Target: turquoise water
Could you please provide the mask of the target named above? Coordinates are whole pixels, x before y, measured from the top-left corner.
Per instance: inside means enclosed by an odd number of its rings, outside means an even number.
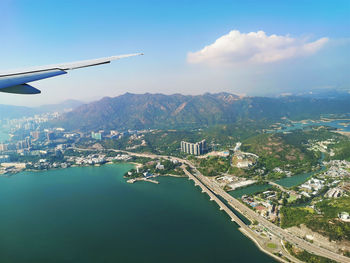
[[[322,171],[326,169],[326,168],[322,163],[325,157],[324,153],[321,153],[321,158],[319,159],[319,163],[321,166],[321,168],[319,170],[312,172],[296,175],[290,177],[286,177],[275,181],[275,183],[285,187],[291,187],[302,184],[303,183],[308,180],[311,176]]]
[[[183,178],[159,178],[160,185],[142,182],[128,185],[122,177],[123,173],[133,166],[121,164],[119,165],[105,165],[101,167],[81,167],[41,172],[25,172],[9,177],[0,177],[0,262],[22,263],[53,262],[153,262],[273,262],[275,261],[263,253],[247,238],[239,232],[235,223],[231,222],[226,214],[219,210],[217,206],[190,181]]]
[[[308,180],[311,176],[322,171],[326,169],[324,165],[322,165],[322,161],[323,161],[325,156],[324,153],[321,153],[321,157],[319,160],[320,165],[321,163],[321,167],[319,170],[312,172],[295,175],[290,177],[286,177],[279,179],[275,181],[274,182],[282,186],[287,187],[291,187],[302,184],[303,183]],[[233,197],[240,198],[244,195],[250,195],[258,192],[267,190],[271,186],[268,184],[255,184],[240,189],[229,192]]]
[[[328,122],[319,120],[320,121],[309,121],[306,123],[293,123],[293,125],[291,126],[284,126],[283,125],[284,129],[278,130],[276,130],[276,132],[293,131],[291,130],[301,129],[306,127],[315,125],[322,126],[327,126],[339,129],[341,129],[344,131],[350,131],[350,122],[349,120],[336,120]],[[344,123],[349,124],[349,125],[343,125]]]
[[[228,192],[231,193],[229,194],[236,198],[240,198],[244,195],[249,195],[262,191],[264,191],[271,187],[271,185],[267,184],[254,184],[243,188]]]
[[[9,141],[9,132],[6,130],[2,128],[0,130],[0,143],[3,143],[7,141],[8,139]]]
[[[311,173],[306,173],[292,176],[290,177],[286,177],[275,181],[275,183],[276,183],[282,186],[287,187],[292,187],[296,185],[298,185],[305,182],[310,177],[315,173],[313,172],[309,172]]]

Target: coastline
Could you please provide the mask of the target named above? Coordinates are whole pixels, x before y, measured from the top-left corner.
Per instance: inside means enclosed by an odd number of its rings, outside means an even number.
[[[345,136],[350,137],[350,131],[336,130],[332,132],[338,133]]]
[[[289,261],[287,261],[282,258],[277,256],[266,249],[263,248],[256,239],[249,234],[244,228],[243,230],[240,226],[240,228],[238,228],[239,231],[253,242],[259,250],[275,259],[280,262],[285,263],[289,263]]]
[[[91,167],[89,166],[98,167],[103,166],[106,164],[131,164],[135,166],[142,166],[142,164],[134,162],[122,161],[118,161],[120,162],[107,162],[103,164],[96,166],[95,164],[87,165],[72,165],[68,167],[62,168],[63,167],[58,167],[42,170],[29,169],[25,169],[22,171],[45,172],[51,170],[59,170],[74,167]],[[243,229],[242,228],[238,228],[242,234],[243,234],[251,240],[258,248],[261,251],[268,255],[274,259],[279,261],[280,262],[288,262],[284,260],[284,259],[277,256],[261,246],[256,238],[252,235]],[[139,177],[140,178],[135,178],[127,180],[126,182],[129,183],[133,183],[138,181],[151,182],[149,183],[159,184],[159,182],[155,180],[149,178]],[[170,174],[167,174],[163,175],[158,175],[154,177],[156,177],[160,176],[180,178],[185,178],[188,176],[184,175],[185,176],[179,175]],[[245,216],[244,217],[250,221],[252,221],[252,220]]]
[[[255,243],[259,243],[259,239],[253,235],[246,231],[248,233],[245,233],[250,235],[246,236],[253,241],[258,247],[263,252],[277,260],[277,259],[281,262],[287,262],[273,254],[268,250],[262,247],[262,245]],[[103,164],[114,164],[129,163],[135,166],[140,165],[139,163],[124,161],[120,161],[116,162],[108,162]],[[149,154],[146,156],[153,159],[162,158],[165,156],[161,156]],[[246,215],[238,210],[234,209],[235,210],[250,221],[252,221]],[[178,176],[176,175],[167,174],[161,176],[180,177],[188,177],[186,176]],[[148,181],[144,179],[149,179],[150,178],[139,177],[140,179],[134,181]],[[132,153],[126,152],[130,155],[142,156],[143,154]],[[93,164],[89,165],[75,165],[79,167],[94,166]],[[152,183],[160,183],[154,180],[151,180]],[[54,169],[63,169],[65,168],[58,167],[56,168],[51,168]],[[291,260],[294,262],[300,262],[296,260],[295,260]],[[290,254],[287,255],[292,257]],[[179,158],[174,157],[174,158],[179,159]],[[46,170],[50,170],[52,169],[48,169]]]

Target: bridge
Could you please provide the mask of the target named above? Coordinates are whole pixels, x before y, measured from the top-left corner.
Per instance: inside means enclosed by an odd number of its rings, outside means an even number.
[[[189,172],[184,168],[183,167],[184,173],[188,176],[189,180],[193,180],[195,185],[200,187],[202,191],[202,193],[206,193],[210,198],[211,201],[215,201],[218,205],[220,209],[221,210],[225,211],[231,219],[231,221],[232,221],[236,222],[239,226],[246,229],[250,229],[231,209],[227,206],[210,190],[199,180],[191,173]]]

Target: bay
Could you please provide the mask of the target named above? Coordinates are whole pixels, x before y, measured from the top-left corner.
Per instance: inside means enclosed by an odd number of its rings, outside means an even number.
[[[184,178],[159,178],[160,184],[141,182],[130,184],[121,176],[133,166],[127,164],[96,167],[80,167],[40,172],[23,172],[13,176],[0,178],[0,262],[29,262],[193,262],[276,262],[262,252],[247,238],[243,235],[225,213],[219,210],[217,206],[190,181]]]
[[[349,132],[350,130],[350,124],[349,120],[344,120],[339,119],[335,120],[328,121],[320,120],[312,120],[301,122],[296,122],[291,125],[281,125],[282,129],[280,130],[276,130],[276,132],[289,132],[297,129],[301,129],[306,128],[310,126],[328,126],[330,127],[339,129],[343,131]]]

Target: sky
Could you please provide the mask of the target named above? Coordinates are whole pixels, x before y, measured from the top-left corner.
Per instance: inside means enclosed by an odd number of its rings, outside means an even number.
[[[129,53],[144,52],[144,56],[122,59],[107,65],[71,71],[66,75],[30,83],[43,92],[38,95],[19,95],[0,93],[0,104],[33,106],[56,103],[69,99],[81,100],[86,102],[96,100],[106,96],[112,97],[127,93],[202,94],[206,92],[228,92],[241,95],[256,96],[274,96],[279,94],[300,93],[329,88],[350,90],[350,1],[298,0],[215,1],[195,0],[158,1],[56,0],[0,0],[0,7],[0,59],[0,72],[12,69],[61,63]]]

